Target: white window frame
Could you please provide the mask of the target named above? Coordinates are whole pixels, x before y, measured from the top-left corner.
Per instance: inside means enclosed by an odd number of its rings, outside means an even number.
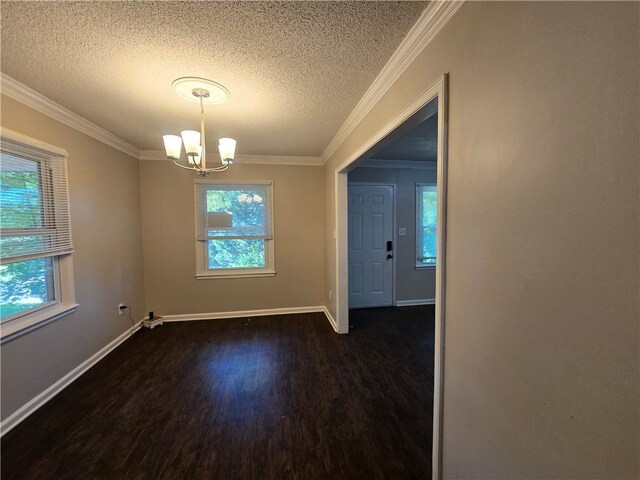
[[[54,300],[44,303],[40,305],[21,312],[17,312],[11,315],[6,316],[0,320],[0,324],[4,325],[4,324],[20,317],[29,315],[36,312],[45,310],[49,307],[60,303],[59,301],[61,293],[59,263],[58,256],[54,256],[50,257],[43,257],[52,259],[52,274],[53,284]],[[31,259],[23,260],[24,261],[28,261]],[[20,263],[19,261],[14,263]]]
[[[0,321],[0,338],[2,343],[12,340],[76,311],[78,304],[76,303],[73,270],[73,261],[71,252],[60,255],[51,255],[53,272],[54,293],[55,299],[40,306],[8,316]],[[27,136],[5,128],[0,128],[0,146],[1,150],[28,158],[40,159],[44,157],[53,158],[67,158],[68,154],[64,149],[39,141]]]
[[[195,179],[194,183],[196,232],[195,231],[196,255],[196,279],[210,279],[240,278],[261,277],[270,277],[276,275],[275,262],[275,235],[273,181],[253,181],[235,180],[231,181],[200,179]],[[271,227],[271,237],[265,240],[265,268],[248,268],[208,269],[208,248],[206,240],[197,240],[199,219],[202,214],[199,210],[199,197],[202,187],[213,186],[236,187],[240,189],[256,186],[265,187],[266,193],[265,205],[269,211],[265,212]]]
[[[416,233],[415,256],[416,260],[415,267],[417,269],[435,269],[438,262],[437,257],[435,263],[424,263],[420,260],[422,253],[421,249],[422,241],[422,231],[423,227],[422,222],[422,198],[421,194],[425,187],[436,192],[437,194],[437,184],[433,183],[416,183],[416,211],[415,209],[416,216]]]

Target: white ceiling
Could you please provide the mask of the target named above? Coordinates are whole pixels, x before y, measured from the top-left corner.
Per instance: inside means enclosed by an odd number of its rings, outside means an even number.
[[[215,138],[228,135],[237,139],[239,154],[319,156],[426,6],[423,2],[41,2],[2,2],[1,71],[143,150],[162,150],[161,135],[198,127],[198,105],[183,100],[171,91],[171,82],[177,77],[191,75],[209,78],[225,85],[232,94],[227,104],[207,107],[207,134]]]

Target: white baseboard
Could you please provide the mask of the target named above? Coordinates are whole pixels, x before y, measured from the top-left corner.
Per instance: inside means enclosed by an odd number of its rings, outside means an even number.
[[[192,314],[172,315],[162,315],[162,322],[169,322],[195,321],[206,320],[212,320],[232,318],[239,318],[289,314],[304,313],[315,313],[319,312],[324,313],[326,317],[329,321],[333,329],[337,332],[337,323],[329,311],[325,306],[310,306],[306,307],[294,307],[240,311],[218,312]]]
[[[231,318],[238,318],[277,315],[293,314],[298,313],[315,313],[320,312],[325,314],[335,332],[338,334],[337,323],[329,311],[326,306],[310,306],[308,307],[295,307],[268,309],[239,311],[205,313],[195,314],[171,315],[166,315],[162,316],[162,322],[169,322],[195,321],[206,320],[213,320]]]
[[[25,404],[0,423],[0,436],[4,435],[49,401],[103,358],[109,353],[130,337],[141,328],[141,322],[137,323],[75,368],[59,380]]]
[[[434,305],[435,303],[435,299],[417,299],[413,300],[400,300],[396,301],[396,306],[399,307],[409,306],[428,305]]]
[[[280,315],[302,313],[309,313],[324,312],[325,306],[309,306],[305,307],[293,307],[268,309],[237,311],[217,312],[189,314],[167,315],[161,315],[163,322],[176,322],[187,321],[210,320],[233,318],[256,317],[261,316]]]
[[[323,312],[324,312],[332,327],[336,333],[339,333],[338,328],[337,322],[333,316],[331,314],[327,307],[323,307]]]

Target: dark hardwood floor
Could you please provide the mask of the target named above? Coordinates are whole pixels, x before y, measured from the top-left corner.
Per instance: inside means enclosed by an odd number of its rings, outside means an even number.
[[[357,310],[351,312],[352,333],[341,336],[335,334],[322,313],[165,324],[136,334],[34,414],[1,439],[1,479],[412,479],[431,478],[434,310],[432,306]]]

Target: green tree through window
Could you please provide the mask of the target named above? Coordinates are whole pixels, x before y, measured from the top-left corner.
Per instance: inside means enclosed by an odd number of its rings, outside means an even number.
[[[3,230],[14,229],[28,230],[43,227],[42,195],[37,162],[2,153],[3,168],[0,172],[0,226]],[[53,280],[53,263],[51,258],[37,258],[0,265],[0,318],[5,318],[31,309],[54,299]],[[0,248],[13,253],[30,252],[33,246],[41,244],[44,240],[42,235],[6,236],[0,240]]]
[[[210,272],[222,271],[228,274],[266,270],[269,266],[269,243],[272,239],[270,229],[271,214],[270,195],[270,184],[242,185],[214,184],[204,184],[199,187],[203,205],[199,207],[203,233],[202,241],[205,241],[205,254],[203,260],[204,265],[199,267],[199,271]]]
[[[417,266],[427,266],[436,264],[437,246],[436,242],[437,238],[436,226],[437,224],[437,190],[436,186],[430,185],[418,185],[417,190]]]

